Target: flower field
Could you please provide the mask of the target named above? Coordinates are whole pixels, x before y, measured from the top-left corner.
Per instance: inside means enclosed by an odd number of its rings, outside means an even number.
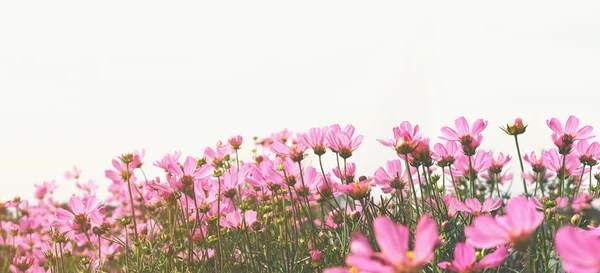
[[[35,187],[35,200],[0,200],[0,272],[327,272],[415,273],[420,272],[600,272],[600,204],[594,201],[599,198],[600,176],[596,168],[600,155],[600,143],[594,141],[593,127],[580,125],[578,117],[570,116],[566,121],[552,118],[547,121],[549,136],[555,145],[542,151],[531,151],[519,146],[519,138],[527,136],[527,125],[519,118],[501,127],[515,147],[513,151],[491,152],[480,148],[488,122],[480,118],[470,123],[462,116],[451,126],[443,127],[435,141],[422,135],[418,126],[406,121],[392,129],[393,136],[378,140],[396,159],[388,161],[372,158],[382,164],[374,173],[358,173],[353,158],[361,156],[360,146],[366,139],[351,126],[332,125],[294,134],[286,130],[249,141],[237,136],[206,148],[203,155],[185,156],[179,151],[147,163],[144,151],[127,152],[114,158],[103,179],[111,180],[108,199],[100,200],[96,195],[100,190],[93,181],[83,182],[77,168],[66,172],[64,179],[77,185],[79,193],[68,200],[57,200],[52,196],[57,186],[54,182],[43,182]],[[145,168],[161,168],[164,174],[158,177],[146,177]],[[240,158],[240,149],[253,150],[252,158]],[[521,172],[513,176],[508,164],[519,165]],[[522,185],[524,192],[510,190],[513,183]]]

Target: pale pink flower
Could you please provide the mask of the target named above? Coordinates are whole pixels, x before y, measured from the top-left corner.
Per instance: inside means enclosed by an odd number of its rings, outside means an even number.
[[[382,253],[374,253],[366,237],[360,235],[356,235],[352,238],[351,245],[351,253],[346,260],[347,265],[354,267],[360,272],[390,272],[401,273],[418,272],[434,258],[434,250],[441,242],[437,232],[437,226],[435,221],[427,215],[423,215],[419,221],[416,231],[413,250],[408,250],[410,230],[407,227],[395,224],[393,221],[386,217],[378,217],[374,222],[374,227],[375,237]]]
[[[488,122],[482,119],[478,119],[474,122],[470,128],[468,123],[464,117],[459,117],[455,122],[456,130],[446,126],[441,129],[443,136],[439,136],[440,139],[459,142],[463,147],[463,152],[467,155],[473,155],[477,147],[481,144],[483,136],[482,137],[481,133],[487,126]]]
[[[532,234],[544,220],[544,213],[538,211],[533,203],[524,196],[520,196],[509,200],[506,210],[506,215],[494,217],[487,215],[476,217],[472,226],[465,227],[466,242],[478,248],[489,248],[510,243],[513,243],[516,247],[521,248],[528,245]]]
[[[508,253],[505,247],[503,246],[498,247],[496,251],[487,255],[477,262],[476,252],[474,247],[466,243],[457,243],[454,252],[454,261],[448,262],[442,262],[437,265],[443,269],[462,273],[479,271],[484,269],[493,268],[500,266],[504,260],[508,257]]]
[[[393,127],[394,139],[387,141],[380,139],[376,140],[385,146],[393,148],[398,154],[407,154],[412,152],[417,146],[422,137],[419,131],[419,126],[415,125],[413,129],[411,123],[407,121],[403,121],[399,127]]]
[[[328,149],[327,137],[327,133],[330,128],[326,126],[321,128],[311,128],[307,134],[303,134],[297,139],[305,146],[311,148],[316,155],[321,155],[325,154],[327,147]]]
[[[502,198],[495,201],[493,200],[495,199],[487,197],[482,205],[479,200],[475,198],[466,198],[465,203],[459,202],[461,201],[455,199],[455,204],[457,207],[457,211],[462,211],[470,214],[474,216],[485,215],[483,214],[488,214],[492,211],[496,210],[501,207],[502,203]]]
[[[386,161],[386,168],[381,167],[377,169],[374,175],[374,179],[375,183],[381,187],[384,193],[391,193],[395,192],[400,189],[404,195],[407,188],[407,173],[402,167],[403,162],[398,159]],[[411,166],[411,173],[414,174],[416,173],[416,169]]]
[[[477,152],[471,159],[472,170],[476,175],[488,169],[491,164],[491,157],[490,153],[483,150],[478,150]],[[464,177],[469,178],[469,169],[470,171],[469,162],[469,156],[464,155],[457,156],[453,166],[457,169],[456,170],[452,170],[452,174],[456,177]],[[447,169],[446,172],[450,172]]]
[[[365,137],[362,135],[353,136],[354,132],[354,127],[348,124],[344,130],[340,130],[339,125],[336,124],[331,126],[327,136],[327,140],[331,149],[335,152],[339,154],[339,156],[345,159],[351,157],[354,151],[359,147]]]
[[[589,172],[589,169],[581,169],[581,163],[577,155],[573,154],[564,155],[560,155],[556,149],[551,149],[551,150],[544,152],[542,156],[542,160],[547,168],[558,174],[562,171],[563,167],[563,157],[566,156],[565,167],[566,172],[565,176],[567,177],[571,175],[579,175],[583,172],[585,173]]]
[[[589,125],[579,128],[579,119],[571,114],[568,119],[564,127],[560,121],[556,118],[552,118],[546,121],[548,126],[552,130],[554,134],[558,135],[563,143],[568,145],[573,143],[576,140],[580,140],[589,139],[595,137],[591,135],[593,128]]]
[[[287,145],[282,142],[278,141],[274,143],[270,146],[271,153],[272,152],[280,156],[287,157],[289,157],[292,161],[297,162],[301,162],[304,158],[304,152],[306,151],[307,147],[306,147],[302,144],[298,144],[290,146]]]
[[[69,207],[70,211],[60,208],[56,209],[56,219],[52,225],[60,229],[61,232],[75,231],[77,233],[85,233],[95,226],[99,226],[102,222],[102,216],[104,209],[100,202],[96,200],[96,197],[92,195],[88,197],[82,198],[75,196],[70,198],[69,203]]]
[[[556,250],[558,255],[563,261],[563,266],[566,272],[575,273],[595,273],[600,271],[600,237],[596,234],[592,232],[570,226],[563,226],[557,231],[554,239]]]
[[[440,143],[436,143],[433,148],[432,157],[437,163],[441,167],[446,167],[453,164],[456,158],[461,152],[458,145],[456,141],[447,141],[445,146]]]
[[[580,162],[588,166],[594,166],[597,164],[600,157],[600,143],[596,142],[589,144],[587,140],[579,140],[575,146],[575,153],[579,158]]]

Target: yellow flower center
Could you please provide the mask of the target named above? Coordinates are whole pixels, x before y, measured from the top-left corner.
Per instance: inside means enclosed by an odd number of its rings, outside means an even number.
[[[415,256],[413,251],[407,251],[405,255],[406,255],[406,256],[409,260],[413,260],[415,257]]]
[[[349,270],[351,273],[359,273],[359,270],[355,267],[350,267]]]

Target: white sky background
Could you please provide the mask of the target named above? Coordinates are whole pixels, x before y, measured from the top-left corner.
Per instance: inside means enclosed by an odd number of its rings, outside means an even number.
[[[470,122],[479,117],[489,120],[482,147],[515,154],[514,142],[497,127],[520,115],[531,125],[521,142],[523,151],[551,147],[550,132],[545,123],[546,118],[557,117],[563,121],[571,114],[580,116],[582,123],[600,127],[597,108],[600,102],[600,3],[501,2],[419,3],[336,1],[216,1],[197,3],[134,1],[2,1],[0,7],[0,201],[16,196],[31,197],[34,184],[53,179],[59,184],[58,198],[66,198],[75,191],[74,185],[65,183],[62,174],[75,165],[83,170],[83,179],[95,179],[101,186],[103,196],[109,181],[103,176],[114,156],[142,148],[147,150],[146,171],[153,177],[162,173],[150,164],[166,153],[181,150],[186,155],[201,156],[205,146],[239,133],[249,142],[254,135],[264,136],[284,128],[299,131],[334,123],[353,123],[366,140],[353,158],[360,174],[371,174],[387,160],[395,158],[394,152],[375,141],[392,136],[392,128],[405,119],[418,124],[435,143],[443,125],[453,125],[456,118],[464,114]]]

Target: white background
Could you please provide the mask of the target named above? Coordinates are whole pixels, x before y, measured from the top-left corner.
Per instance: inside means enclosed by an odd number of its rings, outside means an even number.
[[[600,126],[598,115],[600,76],[600,5],[596,2],[462,2],[418,3],[335,1],[206,1],[202,3],[162,1],[2,1],[0,7],[0,201],[16,196],[31,197],[34,183],[55,179],[60,188],[57,195],[66,199],[76,188],[63,180],[62,173],[75,165],[83,170],[83,179],[93,178],[104,188],[109,183],[104,174],[114,156],[142,148],[147,150],[147,171],[153,176],[162,174],[150,164],[166,153],[181,149],[185,155],[201,156],[205,146],[239,133],[249,141],[253,135],[263,136],[284,128],[299,131],[334,123],[353,123],[366,140],[355,156],[359,174],[371,174],[395,154],[374,139],[392,137],[392,128],[405,119],[420,124],[424,132],[436,142],[440,126],[452,125],[457,117],[463,115],[471,122],[480,117],[489,120],[482,147],[515,154],[514,142],[497,127],[520,115],[530,126],[522,139],[522,150],[527,151],[552,146],[545,120],[554,116],[564,121],[571,113],[580,116],[582,124]]]

